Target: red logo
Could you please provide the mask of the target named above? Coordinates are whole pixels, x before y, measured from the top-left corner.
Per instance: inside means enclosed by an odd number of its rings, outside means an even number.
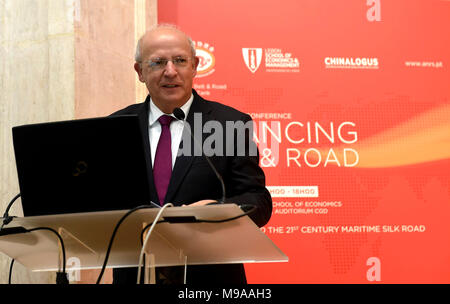
[[[197,68],[197,76],[195,77],[203,77],[207,76],[211,74],[215,71],[215,57],[213,53],[214,51],[214,47],[207,43],[206,43],[199,41],[195,42],[196,50],[196,55],[199,59],[199,64]]]

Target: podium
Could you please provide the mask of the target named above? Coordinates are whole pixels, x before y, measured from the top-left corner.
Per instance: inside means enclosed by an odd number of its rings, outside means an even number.
[[[164,209],[160,219],[168,221],[156,224],[145,249],[147,264],[151,263],[153,267],[166,266],[241,263],[287,262],[288,258],[256,225],[247,215],[234,220],[218,223],[188,222],[194,220],[222,220],[242,215],[243,211],[236,204],[223,204],[219,205],[171,207]],[[117,223],[129,210],[114,211],[81,213],[15,218],[6,228],[23,227],[27,229],[38,227],[49,227],[59,232],[64,242],[67,260],[77,261],[74,266],[67,264],[69,270],[98,269],[102,267],[111,236]],[[61,252],[58,238],[53,233],[43,230],[30,232],[4,235],[0,236],[0,251],[12,258],[32,271],[56,271],[60,268]],[[160,210],[158,207],[148,209],[140,209],[129,215],[122,223],[117,231],[108,260],[107,268],[132,267],[138,266],[142,243],[141,233],[145,226],[152,223]]]

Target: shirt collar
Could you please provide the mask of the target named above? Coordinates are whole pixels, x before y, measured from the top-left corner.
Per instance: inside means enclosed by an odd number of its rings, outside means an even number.
[[[154,103],[151,97],[150,98],[150,105],[149,122],[149,126],[151,126],[158,120],[160,116],[164,115],[168,115],[161,111]],[[187,102],[182,106],[180,108],[185,114],[185,120],[187,117],[194,98],[193,94],[191,94],[191,95]],[[175,117],[172,113],[170,116]]]

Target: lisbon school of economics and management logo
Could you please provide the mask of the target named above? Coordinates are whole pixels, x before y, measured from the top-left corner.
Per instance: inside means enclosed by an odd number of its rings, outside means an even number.
[[[198,41],[194,42],[196,50],[196,55],[199,59],[199,64],[197,68],[197,73],[196,77],[204,77],[212,74],[215,70],[215,57],[213,53],[215,48],[208,43]]]
[[[263,51],[262,48],[243,48],[242,51],[244,61],[249,70],[253,73],[255,73],[258,69],[261,63]]]

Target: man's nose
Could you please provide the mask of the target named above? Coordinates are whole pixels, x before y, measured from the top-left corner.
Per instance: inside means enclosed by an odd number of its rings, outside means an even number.
[[[177,70],[175,65],[174,64],[171,60],[168,60],[164,70],[164,74],[167,76],[173,76],[177,74]]]

